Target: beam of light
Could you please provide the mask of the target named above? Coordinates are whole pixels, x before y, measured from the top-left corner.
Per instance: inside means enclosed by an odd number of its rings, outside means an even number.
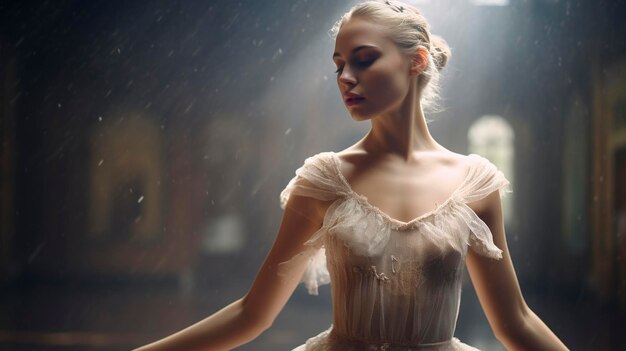
[[[505,6],[509,5],[509,0],[470,0],[471,3],[478,6]]]

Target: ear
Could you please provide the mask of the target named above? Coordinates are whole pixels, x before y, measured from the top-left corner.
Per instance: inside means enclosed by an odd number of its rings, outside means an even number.
[[[428,64],[428,57],[429,53],[428,50],[423,47],[418,47],[415,53],[411,59],[410,66],[410,75],[418,75],[422,73],[426,68]]]

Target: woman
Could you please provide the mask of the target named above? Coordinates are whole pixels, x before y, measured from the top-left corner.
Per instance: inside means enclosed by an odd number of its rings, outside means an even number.
[[[451,54],[445,40],[431,34],[427,23],[416,8],[394,1],[368,1],[357,5],[342,17],[333,28],[336,41],[333,59],[337,67],[337,83],[352,118],[358,121],[371,120],[371,130],[356,144],[340,152],[323,152],[307,158],[281,194],[281,205],[285,210],[277,237],[250,290],[245,296],[200,322],[139,350],[228,350],[248,342],[270,327],[298,284],[303,281],[311,294],[317,294],[317,287],[332,280],[333,325],[294,350],[477,350],[453,336],[459,307],[463,268],[466,263],[474,287],[496,337],[508,350],[567,350],[565,346],[529,308],[522,297],[506,244],[500,199],[509,183],[491,162],[475,153],[468,156],[453,153],[437,143],[429,133],[422,107],[435,102],[439,73]]]

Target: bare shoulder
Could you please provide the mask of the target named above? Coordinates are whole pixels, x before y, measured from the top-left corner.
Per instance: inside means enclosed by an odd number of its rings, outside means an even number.
[[[437,150],[435,151],[430,151],[422,152],[424,157],[429,159],[434,162],[439,163],[443,166],[452,167],[458,168],[462,170],[468,170],[470,165],[471,160],[470,156],[462,154],[447,150]]]
[[[340,172],[345,175],[347,174],[351,174],[357,167],[364,166],[372,161],[369,157],[370,155],[364,150],[360,148],[352,146],[341,151],[335,153],[340,162],[339,163]]]

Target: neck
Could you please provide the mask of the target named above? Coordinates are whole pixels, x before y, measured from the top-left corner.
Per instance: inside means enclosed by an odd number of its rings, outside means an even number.
[[[415,158],[415,153],[422,151],[445,150],[441,145],[437,143],[431,135],[429,131],[420,101],[419,96],[411,96],[414,94],[407,94],[407,96],[402,102],[399,108],[371,119],[371,128],[367,135],[362,139],[362,146],[368,153],[379,154],[388,153],[397,155],[407,161]]]

